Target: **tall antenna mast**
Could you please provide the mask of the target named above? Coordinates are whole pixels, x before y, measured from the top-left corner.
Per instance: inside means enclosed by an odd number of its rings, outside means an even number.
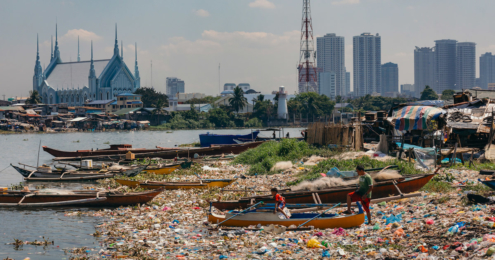
[[[219,93],[223,92],[222,91],[221,88],[220,73],[220,64],[219,62],[218,71],[218,79],[219,89]]]
[[[152,59],[151,61],[151,86],[153,89],[153,77],[152,76],[153,74],[152,71],[153,73],[152,68]]]
[[[315,58],[316,55],[314,46],[313,33],[311,13],[310,6],[310,0],[303,0],[303,7],[301,29],[300,52],[300,56],[298,70],[299,74],[298,81],[299,92],[318,92],[317,81],[317,73]]]

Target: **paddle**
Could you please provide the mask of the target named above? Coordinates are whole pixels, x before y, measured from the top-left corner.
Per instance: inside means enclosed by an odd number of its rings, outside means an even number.
[[[204,184],[202,182],[202,178],[196,173],[194,173],[199,179],[200,180],[200,184]]]
[[[218,228],[221,224],[237,216],[242,214],[259,205],[260,204],[264,204],[264,202],[262,201],[258,203],[257,203],[254,205],[234,215],[223,221],[219,223],[218,223],[216,227]]]
[[[304,225],[317,218],[324,214],[330,210],[340,205],[342,203],[339,203],[321,213],[307,221],[297,227],[298,228],[299,228]]]

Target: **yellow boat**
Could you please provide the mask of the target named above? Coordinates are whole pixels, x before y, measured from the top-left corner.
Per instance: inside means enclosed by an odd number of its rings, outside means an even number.
[[[185,189],[200,189],[211,188],[215,187],[222,188],[227,186],[235,181],[237,179],[205,179],[200,182],[145,182],[135,181],[129,180],[115,179],[119,184],[131,187],[136,187],[140,186],[141,188],[148,189],[154,189],[163,188],[168,190]]]
[[[173,165],[167,165],[163,167],[152,166],[148,166],[145,170],[146,172],[161,175],[169,174],[178,169],[181,167],[181,164],[175,164]]]
[[[262,226],[267,226],[272,224],[276,225],[280,225],[288,227],[292,225],[298,226],[310,220],[308,223],[301,227],[307,227],[312,226],[317,229],[341,228],[350,228],[359,226],[364,223],[365,219],[364,211],[359,206],[359,212],[351,215],[325,214],[312,220],[311,219],[317,216],[319,213],[292,213],[289,219],[285,219],[281,213],[273,214],[273,207],[260,211],[255,210],[242,214],[240,214],[228,220],[227,219],[239,213],[235,211],[222,215],[216,214],[210,211],[208,218],[209,222],[213,224],[217,224],[221,223],[221,226],[236,227],[242,227],[255,226],[259,224]]]

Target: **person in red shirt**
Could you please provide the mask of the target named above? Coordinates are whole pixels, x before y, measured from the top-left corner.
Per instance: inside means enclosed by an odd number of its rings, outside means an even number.
[[[271,191],[272,195],[276,202],[275,205],[274,214],[278,212],[276,211],[281,212],[287,219],[291,218],[284,212],[285,204],[286,206],[285,199],[285,198],[280,195],[277,188],[272,188]]]

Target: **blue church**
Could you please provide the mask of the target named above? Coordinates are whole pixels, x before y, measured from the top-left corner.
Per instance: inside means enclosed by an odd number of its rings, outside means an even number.
[[[53,48],[53,40],[52,38],[51,59],[49,64],[43,73],[40,62],[39,53],[39,39],[37,42],[37,56],[34,70],[33,83],[33,91],[36,90],[40,95],[44,104],[51,104],[66,103],[70,106],[82,106],[86,101],[103,100],[109,100],[116,99],[117,94],[128,93],[132,93],[140,87],[140,79],[137,58],[137,45],[136,43],[135,64],[134,75],[123,61],[123,50],[119,55],[119,47],[117,37],[117,25],[115,28],[115,42],[113,56],[109,59],[93,60],[93,45],[91,41],[91,60],[87,61],[80,61],[78,41],[78,59],[74,62],[63,62],[60,53],[58,44],[57,25],[56,26],[55,48]]]

